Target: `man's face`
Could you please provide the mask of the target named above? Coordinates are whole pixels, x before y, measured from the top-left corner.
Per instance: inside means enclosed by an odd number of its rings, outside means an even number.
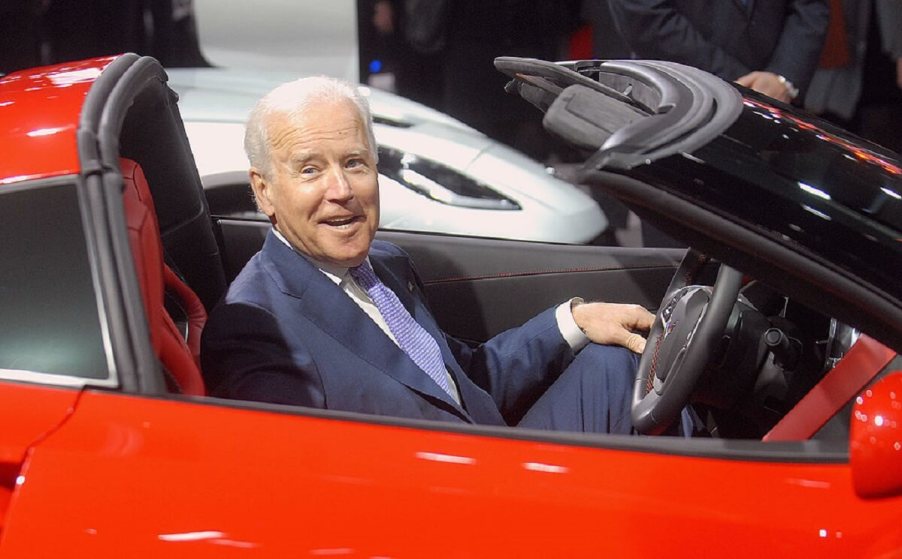
[[[260,169],[251,168],[251,182],[260,208],[273,222],[278,230],[297,250],[318,261],[344,267],[358,266],[366,257],[379,222],[379,199],[376,164],[368,145],[364,123],[352,102],[344,101],[315,101],[302,116],[276,115],[269,120],[269,137],[271,152],[271,174],[266,178]]]

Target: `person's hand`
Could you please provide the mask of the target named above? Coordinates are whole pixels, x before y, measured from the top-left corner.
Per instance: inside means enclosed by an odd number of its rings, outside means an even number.
[[[896,61],[896,72],[897,84],[900,89],[902,89],[902,58],[898,58]]]
[[[735,83],[747,87],[781,101],[788,103],[792,100],[789,90],[786,86],[780,79],[778,75],[771,72],[759,71],[754,71],[737,79]]]
[[[576,323],[586,334],[589,339],[595,343],[608,345],[620,345],[636,353],[643,353],[647,340],[638,332],[646,332],[652,327],[655,315],[639,305],[595,302],[579,304],[572,309],[573,317]]]

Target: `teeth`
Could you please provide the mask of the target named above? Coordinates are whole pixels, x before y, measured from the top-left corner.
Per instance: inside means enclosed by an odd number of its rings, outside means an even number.
[[[327,220],[327,223],[332,226],[339,226],[337,227],[348,225],[355,219],[352,217],[347,218],[339,219]]]

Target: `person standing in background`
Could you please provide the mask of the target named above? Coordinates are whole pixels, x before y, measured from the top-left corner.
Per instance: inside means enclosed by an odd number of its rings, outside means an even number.
[[[897,133],[902,120],[902,21],[902,3],[897,0],[831,0],[831,18],[827,43],[804,103],[805,109],[821,115],[847,129],[898,152],[902,149],[902,140]]]
[[[561,2],[548,0],[456,0],[448,3],[445,24],[445,43],[441,53],[443,64],[443,110],[495,139],[503,142],[537,159],[544,160],[548,154],[548,142],[533,107],[518,99],[511,99],[503,90],[508,79],[494,68],[493,59],[499,56],[521,56],[552,60],[560,59],[565,39],[577,25],[579,4],[571,0]]]
[[[783,102],[800,102],[816,69],[828,27],[829,7],[826,0],[605,0],[609,5],[618,33],[631,49],[633,58],[673,61],[702,69],[728,81],[732,81]],[[650,224],[642,221],[642,242],[644,246],[667,247],[685,247]]]
[[[801,101],[800,92],[805,91],[817,66],[827,29],[829,15],[828,0],[610,0],[611,12],[620,34],[629,45],[635,58],[668,60],[697,67],[729,81],[733,81],[784,102]]]
[[[128,52],[156,57],[165,67],[210,67],[200,51],[192,0],[95,0],[88,2],[77,0],[48,0],[48,7],[43,19],[46,35],[48,58],[45,63],[60,62]]]
[[[440,55],[428,49],[421,51],[408,40],[406,30],[411,23],[407,17],[405,0],[357,0],[358,39],[360,52],[359,69],[361,82],[388,91],[441,110],[442,98],[441,74],[442,62]]]

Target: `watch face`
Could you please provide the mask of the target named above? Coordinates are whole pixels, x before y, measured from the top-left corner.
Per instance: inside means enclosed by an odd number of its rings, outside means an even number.
[[[785,87],[790,98],[794,100],[799,94],[799,89],[788,79],[781,75],[776,75],[781,84]]]

